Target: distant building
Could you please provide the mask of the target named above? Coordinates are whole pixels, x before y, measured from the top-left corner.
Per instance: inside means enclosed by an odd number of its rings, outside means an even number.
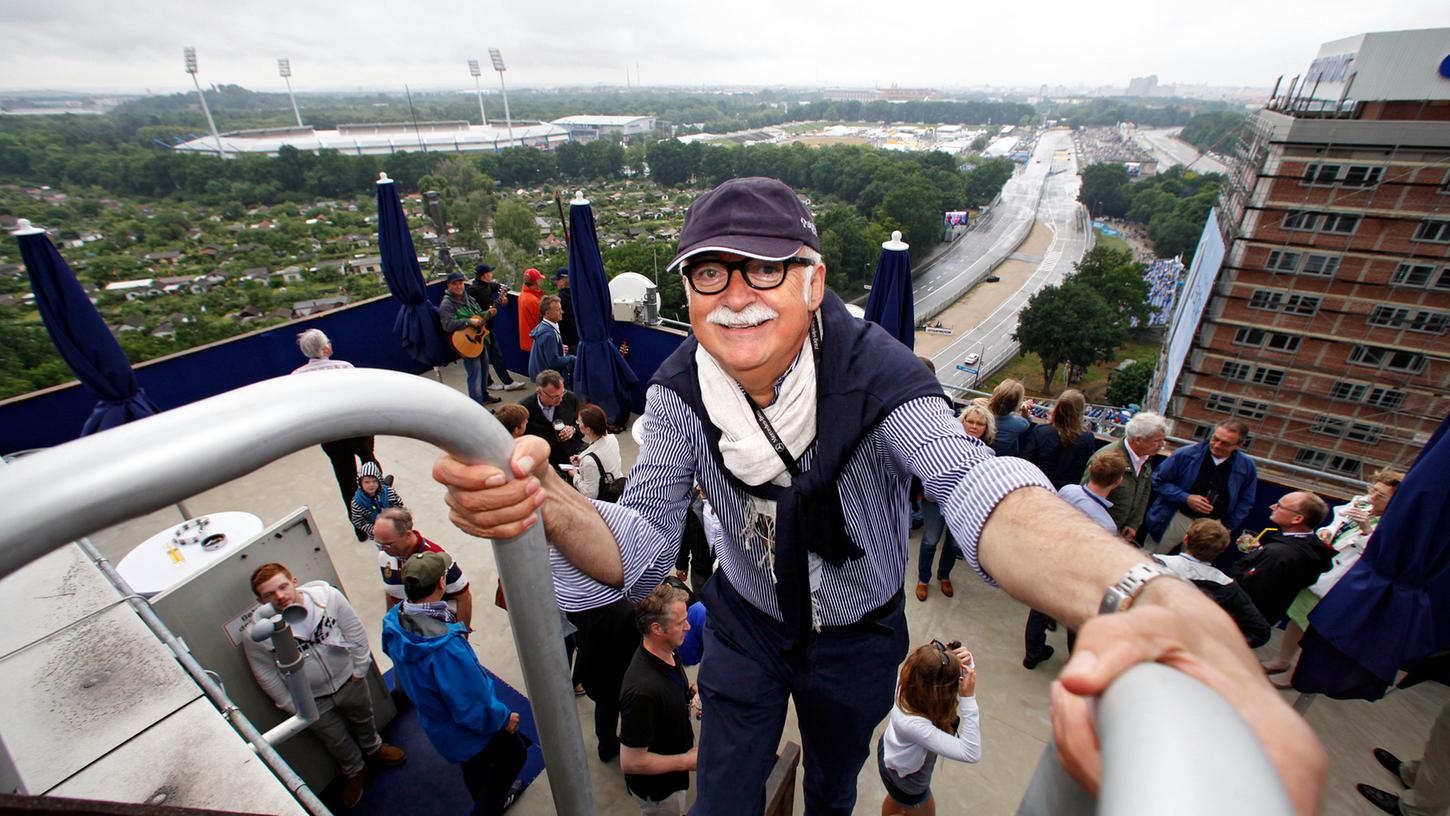
[[[1158,77],[1154,75],[1143,77],[1138,77],[1131,79],[1126,91],[1126,96],[1133,97],[1143,97],[1152,96],[1158,85]]]
[[[571,115],[554,120],[551,124],[564,129],[572,140],[583,142],[593,141],[599,138],[617,135],[626,140],[632,137],[651,134],[656,129],[656,119],[652,116],[641,116]]]
[[[309,127],[233,131],[221,134],[223,149],[228,153],[258,153],[275,156],[284,145],[305,151],[329,149],[348,155],[380,155],[421,150],[433,152],[496,152],[505,148],[522,146],[550,149],[569,140],[569,131],[552,124],[533,121],[513,121],[512,131],[504,124],[492,122],[483,126],[459,122],[344,124],[333,130],[320,130]],[[179,151],[216,154],[216,140],[208,135],[177,144],[174,149]]]
[[[1235,416],[1255,428],[1251,454],[1358,481],[1384,465],[1406,469],[1450,408],[1450,123],[1450,83],[1437,71],[1450,48],[1450,28],[1363,34],[1323,44],[1299,87],[1285,86],[1256,117],[1221,202],[1218,231],[1206,229],[1186,285],[1185,301],[1203,304],[1175,314],[1178,352],[1170,336],[1148,404],[1178,419],[1178,435],[1204,438],[1216,422]]]

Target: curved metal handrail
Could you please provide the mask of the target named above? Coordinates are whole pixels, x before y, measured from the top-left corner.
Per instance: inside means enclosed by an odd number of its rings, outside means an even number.
[[[377,434],[406,436],[434,444],[466,462],[507,465],[514,441],[492,415],[466,396],[441,384],[411,375],[375,369],[351,369],[282,377],[257,383],[23,457],[0,468],[0,493],[17,513],[0,530],[0,576],[8,574],[55,549],[95,531],[161,508],[246,474],[288,454],[332,439]],[[541,523],[518,538],[493,542],[494,556],[509,595],[509,618],[526,686],[539,728],[552,793],[558,813],[582,816],[595,813],[581,731],[562,642],[563,636]]]

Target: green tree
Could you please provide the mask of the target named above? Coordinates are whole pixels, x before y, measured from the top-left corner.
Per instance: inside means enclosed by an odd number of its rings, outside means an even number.
[[[963,187],[964,193],[963,206],[974,208],[980,208],[987,205],[994,199],[1014,173],[1014,164],[1009,158],[978,160],[973,169],[967,173]]]
[[[494,215],[494,233],[499,240],[511,244],[516,248],[531,255],[538,253],[540,238],[540,231],[530,208],[515,198],[510,197],[500,202]]]
[[[1109,404],[1117,406],[1124,406],[1141,403],[1151,382],[1155,369],[1153,364],[1142,361],[1134,361],[1127,366],[1116,372],[1107,388],[1106,398]]]
[[[651,176],[661,186],[670,187],[681,186],[691,179],[698,171],[700,151],[698,143],[688,145],[676,140],[663,140],[652,144],[648,157]]]
[[[1069,280],[1060,286],[1046,287],[1033,295],[1019,315],[1018,326],[1013,335],[1023,351],[1036,354],[1041,362],[1045,391],[1051,391],[1056,372],[1065,363],[1086,367],[1109,357],[1125,337],[1116,324],[1116,317],[1106,303],[1091,289]]]
[[[1145,326],[1152,310],[1148,302],[1149,288],[1143,277],[1144,266],[1133,261],[1128,251],[1111,249],[1103,245],[1097,245],[1086,253],[1081,261],[1075,264],[1072,280],[1085,286],[1097,293],[1117,316],[1117,325],[1125,331],[1135,326]]]
[[[1082,173],[1083,180],[1078,200],[1086,205],[1092,217],[1122,217],[1126,215],[1130,204],[1126,189],[1129,183],[1129,179],[1126,169],[1120,164],[1097,164],[1086,168]]]

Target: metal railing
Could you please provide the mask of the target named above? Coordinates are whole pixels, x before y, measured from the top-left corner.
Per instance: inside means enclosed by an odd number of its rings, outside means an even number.
[[[287,454],[333,439],[376,434],[406,436],[434,444],[464,461],[508,466],[514,441],[495,418],[462,393],[423,378],[384,370],[352,369],[264,381],[21,458],[0,469],[0,487],[14,513],[14,523],[0,529],[0,576],[9,574],[53,550],[93,532],[167,506],[251,472]],[[559,813],[580,816],[595,813],[578,715],[562,643],[563,633],[549,569],[542,525],[536,525],[519,538],[493,541],[495,560],[508,593],[510,623],[549,774],[550,788]]]

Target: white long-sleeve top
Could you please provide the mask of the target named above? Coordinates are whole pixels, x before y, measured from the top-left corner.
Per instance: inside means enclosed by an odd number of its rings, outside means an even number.
[[[602,476],[593,459],[588,454],[596,454],[605,471],[617,478],[624,477],[624,473],[618,440],[614,434],[606,434],[591,444],[583,451],[578,454],[579,462],[573,474],[573,484],[587,498],[597,498],[599,494],[599,486]]]
[[[365,677],[372,662],[367,632],[359,617],[340,590],[321,580],[301,584],[300,593],[308,617],[291,626],[300,651],[306,656],[305,673],[314,696],[319,697],[333,694],[351,679]],[[286,683],[275,663],[271,641],[256,642],[249,637],[243,637],[243,649],[258,684],[278,707],[290,714],[295,712]]]
[[[974,696],[959,697],[959,710],[960,724],[956,735],[941,730],[925,717],[907,714],[894,704],[883,737],[883,758],[886,766],[903,777],[921,770],[930,753],[960,762],[975,763],[980,760],[981,749],[978,706]]]

